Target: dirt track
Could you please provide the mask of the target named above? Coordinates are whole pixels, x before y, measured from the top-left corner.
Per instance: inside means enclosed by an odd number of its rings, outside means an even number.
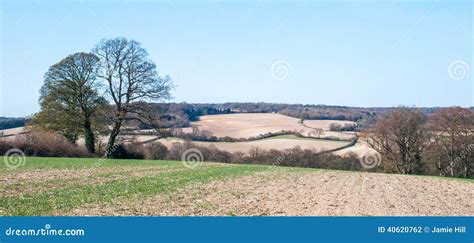
[[[141,198],[118,203],[108,207],[101,206],[84,208],[75,210],[72,214],[87,215],[197,215],[353,215],[474,215],[474,207],[471,202],[474,197],[474,183],[470,182],[427,177],[365,173],[337,172],[332,171],[305,173],[283,173],[276,171],[271,171],[223,181],[215,181],[208,184],[193,185],[171,194],[151,197],[145,199]]]

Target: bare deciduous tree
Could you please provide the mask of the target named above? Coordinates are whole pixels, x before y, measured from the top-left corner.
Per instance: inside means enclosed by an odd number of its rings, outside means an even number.
[[[421,167],[421,155],[428,141],[428,134],[425,129],[426,116],[415,109],[405,108],[399,108],[387,114],[383,117],[378,119],[375,125],[365,133],[369,145],[383,156],[384,160],[393,163],[400,173],[407,174],[417,173]]]
[[[317,128],[313,128],[308,134],[309,136],[313,136],[317,138],[321,138],[322,135],[324,135],[324,133],[323,129]]]
[[[97,73],[98,76],[106,81],[108,87],[107,92],[115,106],[115,110],[112,123],[112,130],[107,143],[107,155],[109,156],[119,134],[123,121],[129,118],[139,120],[143,122],[149,121],[152,116],[148,111],[147,106],[144,102],[150,102],[169,99],[172,85],[169,77],[160,77],[156,69],[156,65],[150,60],[146,51],[139,43],[133,40],[128,40],[124,38],[117,38],[113,39],[103,40],[92,50],[100,59],[100,67]]]
[[[435,150],[439,153],[439,157],[437,159],[437,168],[441,175],[459,176],[469,177],[472,172],[474,164],[474,134],[474,112],[468,109],[459,107],[450,107],[437,110],[434,114],[429,117],[429,128],[433,134]]]

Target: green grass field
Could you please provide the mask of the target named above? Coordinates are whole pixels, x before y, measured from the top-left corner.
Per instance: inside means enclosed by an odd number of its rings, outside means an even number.
[[[1,169],[2,182],[0,186],[2,193],[0,200],[0,215],[39,215],[66,214],[72,209],[79,206],[91,204],[95,205],[105,204],[134,197],[145,197],[163,193],[167,193],[194,183],[201,183],[268,170],[270,166],[254,165],[237,165],[213,163],[204,163],[194,169],[184,167],[180,161],[115,160],[107,160],[76,158],[49,158],[27,157],[24,166],[10,171],[2,162]],[[290,171],[294,171],[298,169],[286,168]]]

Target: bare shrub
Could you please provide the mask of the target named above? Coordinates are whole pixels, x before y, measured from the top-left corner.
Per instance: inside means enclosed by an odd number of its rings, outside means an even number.
[[[143,154],[145,159],[150,160],[159,160],[164,159],[167,157],[168,151],[167,147],[162,144],[159,142],[152,142],[154,143],[147,144],[143,146]]]
[[[3,138],[0,138],[0,155],[4,155],[8,150],[15,148],[15,146],[12,140],[7,139]]]
[[[174,160],[181,160],[181,157],[186,150],[191,148],[192,146],[193,145],[189,142],[179,143],[181,142],[174,142],[169,150],[167,159]]]
[[[206,161],[221,162],[228,163],[232,162],[232,154],[229,152],[217,149],[215,146],[200,146],[188,141],[183,143],[176,142],[178,143],[173,143],[170,149],[168,154],[167,159],[174,160],[181,160],[183,155],[185,151],[193,148],[198,150],[202,153],[203,157],[202,159]]]
[[[3,155],[6,151],[4,150],[14,148],[21,149],[25,154],[29,156],[52,157],[90,157],[91,155],[84,149],[72,143],[64,137],[56,133],[39,130],[34,130],[29,133],[21,135],[11,140],[3,140],[0,144],[0,151]]]
[[[340,125],[342,124],[336,123],[331,123],[330,126],[330,131],[355,131],[357,127],[356,124],[347,123]]]
[[[144,159],[144,156],[142,150],[142,145],[134,144],[126,144],[128,145],[120,144],[115,144],[110,151],[109,150],[107,154],[109,158],[118,159]]]

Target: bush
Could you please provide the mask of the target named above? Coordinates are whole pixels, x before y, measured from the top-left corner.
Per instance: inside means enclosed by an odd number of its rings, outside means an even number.
[[[168,154],[168,150],[166,146],[165,146],[159,142],[154,142],[143,146],[143,154],[145,159],[150,160],[161,160],[166,158]]]
[[[133,144],[126,145],[122,144],[117,144],[112,151],[110,157],[114,159],[144,159],[143,148],[142,150],[143,145]]]
[[[115,145],[113,150],[110,156],[115,159],[137,159],[156,160],[165,159],[168,154],[168,150],[165,146],[158,142],[152,142],[154,143],[144,144],[140,143],[120,144]]]
[[[356,124],[346,123],[342,125],[338,123],[331,123],[330,126],[330,131],[340,131],[338,132],[345,131],[355,131],[357,127],[357,125]]]
[[[0,138],[0,155],[4,155],[8,150],[15,148],[15,146],[12,141],[4,138]]]
[[[205,161],[221,162],[228,163],[232,162],[232,154],[229,152],[217,149],[215,146],[200,146],[188,141],[180,144],[179,142],[173,144],[168,153],[167,159],[172,160],[182,160],[182,155],[188,150],[193,148],[199,150],[202,154],[202,160]]]
[[[64,137],[58,134],[40,130],[36,130],[26,134],[20,135],[13,139],[6,139],[0,140],[0,153],[5,154],[9,149],[16,148],[21,150],[28,156],[51,157],[90,157],[91,155],[84,149],[72,143]]]

